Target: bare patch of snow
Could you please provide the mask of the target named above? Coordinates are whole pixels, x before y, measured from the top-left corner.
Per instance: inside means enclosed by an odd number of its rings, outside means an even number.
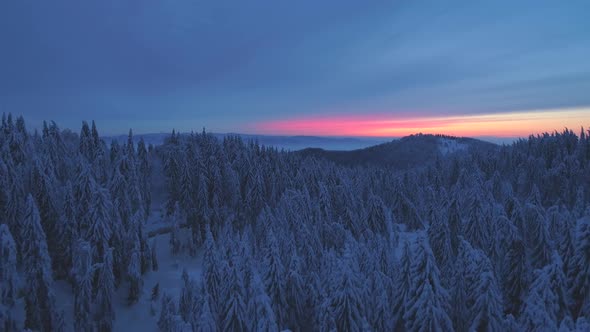
[[[115,295],[114,301],[115,319],[113,326],[113,331],[142,331],[147,332],[158,331],[157,323],[160,313],[161,296],[165,293],[173,297],[176,303],[179,299],[182,285],[182,272],[185,268],[190,277],[197,280],[202,276],[202,256],[200,252],[195,258],[188,255],[172,255],[169,246],[170,233],[158,235],[154,237],[157,247],[157,257],[159,265],[158,271],[150,271],[143,275],[144,283],[142,293],[137,303],[130,306],[127,303],[128,287],[125,282],[120,286]],[[58,306],[64,313],[64,318],[67,328],[73,329],[73,316],[74,310],[73,301],[73,290],[67,281],[61,280],[55,282],[54,289]],[[151,315],[150,310],[152,303],[151,296],[152,288],[159,283],[159,294],[158,299],[154,301],[155,315]],[[20,298],[17,307],[17,316],[23,325],[24,321],[24,303]]]
[[[165,293],[173,297],[177,303],[180,296],[182,281],[181,277],[183,269],[186,269],[189,276],[197,280],[201,277],[202,269],[202,255],[199,253],[195,258],[188,255],[172,255],[170,250],[169,241],[170,234],[162,234],[155,237],[157,245],[157,257],[159,265],[158,271],[150,271],[143,276],[144,282],[143,292],[138,302],[130,307],[127,303],[127,288],[123,286],[119,288],[115,305],[116,318],[114,324],[114,331],[158,331],[157,322],[159,318],[160,310],[161,296]],[[159,283],[159,298],[154,302],[155,310],[155,315],[150,315],[150,308],[152,304],[151,295],[152,288]]]
[[[463,143],[459,143],[457,140],[445,138],[440,138],[438,141],[438,145],[440,153],[443,155],[454,153],[458,151],[462,151],[467,149],[468,145]]]

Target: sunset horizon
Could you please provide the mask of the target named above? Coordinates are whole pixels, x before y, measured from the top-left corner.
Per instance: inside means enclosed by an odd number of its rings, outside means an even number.
[[[440,117],[412,117],[411,115],[397,118],[386,114],[380,114],[357,116],[313,116],[306,118],[294,118],[287,120],[268,121],[249,125],[244,133],[251,134],[269,135],[347,137],[400,137],[418,133],[431,134],[442,134],[454,136],[477,137],[486,136],[502,138],[523,137],[550,132],[560,131],[566,128],[575,131],[579,131],[581,127],[587,128],[590,123],[590,107],[580,107],[567,109],[512,112]]]

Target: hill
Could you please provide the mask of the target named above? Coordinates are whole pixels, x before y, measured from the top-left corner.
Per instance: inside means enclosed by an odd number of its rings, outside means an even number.
[[[328,159],[339,164],[348,165],[371,165],[388,166],[402,169],[406,169],[419,165],[423,165],[436,159],[436,157],[444,156],[461,151],[478,151],[483,152],[499,148],[498,145],[472,138],[446,136],[440,135],[431,135],[417,134],[404,137],[400,139],[366,148],[349,151],[335,151],[316,148],[309,148],[297,152],[305,156],[311,156]]]

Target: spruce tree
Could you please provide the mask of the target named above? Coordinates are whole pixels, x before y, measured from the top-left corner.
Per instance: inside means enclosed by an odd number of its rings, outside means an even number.
[[[375,195],[371,195],[368,203],[367,220],[370,229],[375,233],[384,234],[387,229],[387,226],[390,218],[388,209],[385,206],[381,198]]]
[[[171,296],[165,293],[162,296],[160,317],[157,323],[159,330],[165,332],[174,331],[176,317],[176,308],[173,300]]]
[[[557,327],[564,318],[569,317],[568,303],[568,299],[566,291],[566,283],[561,260],[557,253],[554,253],[552,262],[543,268],[535,271],[535,277],[523,306],[521,317],[521,323],[522,327],[528,330],[536,330],[546,328]]]
[[[271,300],[277,323],[281,327],[285,322],[286,318],[286,311],[287,307],[285,285],[284,283],[286,279],[285,274],[285,269],[282,263],[277,241],[274,234],[271,229],[268,236],[268,243],[265,255],[265,262],[264,281],[267,293]]]
[[[58,313],[55,307],[55,299],[52,291],[53,281],[51,267],[51,260],[48,252],[45,234],[42,227],[39,213],[33,197],[29,194],[26,201],[24,216],[22,223],[22,238],[27,240],[23,242],[21,257],[24,269],[25,283],[26,287],[25,294],[25,307],[26,313],[25,324],[25,328],[40,330],[45,331],[50,331],[57,328],[57,323]]]
[[[186,322],[192,322],[193,319],[196,318],[197,310],[197,303],[196,286],[194,282],[188,275],[186,268],[182,273],[182,283],[183,281],[179,302],[178,311],[182,319]]]
[[[129,282],[129,291],[127,299],[129,306],[137,302],[141,293],[143,285],[143,281],[141,275],[141,255],[139,245],[139,241],[136,236],[134,243],[131,249],[129,264],[127,268],[127,275]]]
[[[149,156],[145,144],[143,137],[141,137],[137,145],[137,159],[138,167],[137,165],[138,174],[140,181],[140,187],[144,201],[144,209],[149,217],[151,206],[151,173],[152,171]]]
[[[548,226],[543,213],[540,207],[530,204],[526,204],[522,213],[523,215],[526,228],[524,235],[525,242],[528,252],[529,260],[533,268],[541,268],[550,262],[553,248],[553,244],[550,239],[548,231]]]
[[[488,253],[491,251],[492,241],[493,228],[489,219],[488,211],[484,210],[483,203],[477,192],[471,201],[468,213],[468,218],[464,228],[465,237],[470,243],[474,247]]]
[[[431,247],[436,259],[438,266],[444,267],[449,265],[453,257],[453,251],[451,241],[451,233],[446,221],[441,218],[435,217],[431,219],[431,223],[427,233]]]
[[[569,293],[573,301],[571,307],[572,314],[576,317],[582,316],[586,317],[590,317],[590,218],[586,217],[577,221],[574,257],[572,259],[572,263],[568,272],[568,276]]]
[[[475,293],[474,305],[471,309],[471,317],[473,317],[469,330],[472,331],[498,331],[503,329],[503,310],[502,295],[499,288],[490,263],[488,258],[484,256],[480,262],[480,274],[474,289]]]
[[[181,240],[180,225],[185,220],[180,207],[180,205],[177,201],[174,208],[174,213],[172,216],[172,227],[170,235],[170,246],[172,254],[175,255],[180,253],[182,246]]]
[[[409,293],[408,301],[405,305],[405,313],[403,317],[406,329],[412,331],[450,331],[454,329],[448,313],[449,309],[449,301],[447,292],[440,283],[440,273],[438,268],[427,238],[424,234],[420,234],[417,240],[416,247],[414,252],[410,269],[412,284]]]
[[[91,242],[95,252],[93,254],[96,262],[103,257],[105,252],[109,245],[113,230],[112,211],[112,206],[108,192],[104,189],[97,186],[94,190],[91,205],[89,210],[90,220],[91,223],[86,236],[87,241]]]
[[[304,287],[304,281],[300,271],[300,263],[298,255],[294,255],[291,259],[290,265],[287,273],[285,286],[287,309],[287,326],[291,329],[295,329],[299,323],[304,321],[304,311],[307,298]]]
[[[395,330],[403,330],[405,323],[404,316],[406,313],[406,304],[409,300],[410,295],[410,289],[413,283],[411,273],[412,252],[411,251],[410,243],[404,242],[397,275],[394,284],[394,290],[392,314],[394,321]]]
[[[100,268],[99,268],[97,293],[96,300],[96,311],[95,315],[96,329],[99,331],[113,331],[113,322],[115,319],[115,312],[113,306],[113,302],[115,294],[115,279],[113,273],[113,260],[112,249],[109,248],[105,250]]]
[[[76,244],[73,269],[72,273],[75,281],[74,292],[74,327],[76,331],[93,332],[93,326],[91,309],[92,303],[93,286],[92,285],[95,268],[97,267],[92,264],[93,251],[90,243],[80,240]]]
[[[210,298],[209,294],[205,292],[202,296],[203,300],[200,311],[199,316],[197,321],[198,321],[196,329],[199,332],[214,332],[218,331],[216,319],[214,317],[210,304]]]
[[[530,267],[526,258],[525,248],[523,242],[518,238],[514,238],[509,244],[504,258],[502,261],[501,271],[502,275],[501,282],[501,287],[503,291],[505,304],[505,311],[514,315],[518,315],[520,312],[520,307],[524,296],[528,289],[529,281],[529,271]]]
[[[203,278],[205,288],[210,297],[210,304],[212,313],[215,319],[217,319],[221,309],[222,302],[221,285],[222,281],[221,272],[222,267],[215,243],[210,229],[207,226],[206,231],[206,237],[204,246],[203,263]]]
[[[337,282],[335,285],[334,293],[331,298],[330,303],[332,313],[335,320],[337,330],[342,331],[361,331],[367,319],[365,314],[364,299],[362,292],[362,287],[360,283],[358,268],[349,247],[345,249],[344,257],[339,261],[340,265],[337,271],[338,275],[333,276]]]
[[[16,330],[16,317],[14,317],[14,308],[18,289],[17,258],[17,252],[16,245],[10,232],[6,224],[0,224],[0,330],[9,331]]]
[[[246,315],[247,313],[247,309],[245,301],[244,286],[241,272],[235,264],[230,268],[229,277],[225,282],[226,287],[225,288],[226,299],[222,303],[224,307],[223,309],[221,330],[226,332],[235,331],[242,331],[247,330],[248,324]]]
[[[72,187],[69,181],[66,183],[63,204],[61,215],[58,220],[57,228],[58,232],[58,253],[60,265],[57,268],[57,275],[67,276],[72,267],[73,261],[72,254],[75,249],[76,242],[78,238],[76,216],[76,210]]]
[[[250,322],[248,329],[252,331],[262,331],[269,332],[278,330],[278,328],[272,307],[272,304],[270,299],[266,293],[261,277],[257,271],[253,271],[251,274],[250,283],[250,287],[251,296],[249,297],[248,308],[248,314]],[[295,328],[295,325],[290,325],[292,329]]]

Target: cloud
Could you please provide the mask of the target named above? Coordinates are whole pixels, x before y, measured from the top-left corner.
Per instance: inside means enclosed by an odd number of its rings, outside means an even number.
[[[4,42],[0,60],[0,107],[35,121],[45,118],[54,119],[66,126],[78,126],[80,120],[92,118],[109,124],[107,130],[115,132],[134,125],[140,133],[163,124],[183,130],[204,126],[221,131],[241,131],[248,122],[288,119],[294,114],[307,117],[320,113],[329,116],[349,116],[365,110],[392,115],[412,114],[425,117],[508,112],[525,109],[555,109],[590,105],[590,62],[590,42],[585,32],[590,29],[583,0],[560,3],[541,1],[454,2],[450,4],[436,1],[300,1],[296,2],[261,0],[247,1],[122,1],[108,0],[92,3],[69,0],[57,0],[48,3],[6,2],[0,3],[1,38]],[[106,117],[110,114],[119,114],[130,123],[115,123]]]
[[[531,110],[503,113],[495,113],[471,115],[425,116],[370,114],[354,116],[323,116],[296,118],[255,123],[251,124],[249,128],[251,132],[274,135],[294,135],[301,134],[317,136],[371,136],[398,137],[420,132],[425,133],[438,134],[442,133],[460,136],[478,136],[519,137],[566,128],[577,130],[580,123],[590,123],[590,108],[577,108],[542,110]]]

